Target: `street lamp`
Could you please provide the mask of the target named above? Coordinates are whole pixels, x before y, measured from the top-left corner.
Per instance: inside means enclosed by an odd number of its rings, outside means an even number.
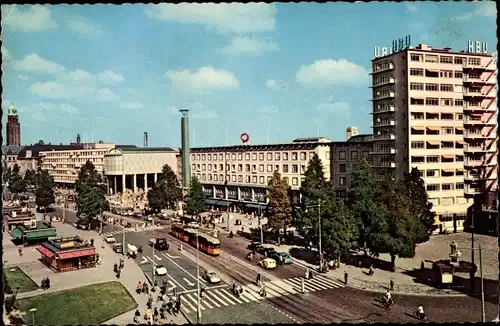
[[[32,321],[33,325],[37,325],[35,323],[35,313],[37,310],[37,308],[33,308],[29,309],[29,312],[33,313],[32,314]]]
[[[260,232],[261,241],[262,245],[264,243],[263,232],[262,221],[261,216],[262,218],[262,208],[259,204],[258,208],[259,206],[259,215],[258,220]]]
[[[318,220],[319,244],[320,264],[320,268],[321,267],[322,257],[322,246],[321,227],[321,202],[319,198],[318,200],[318,204],[316,205],[310,205],[305,207],[307,212],[308,207],[309,208],[318,208]]]
[[[154,287],[155,279],[155,246],[156,242],[155,235],[155,221],[154,216],[152,216],[152,220],[153,224],[152,233],[153,240],[152,249],[152,267],[153,265],[152,271],[152,275],[153,285]]]

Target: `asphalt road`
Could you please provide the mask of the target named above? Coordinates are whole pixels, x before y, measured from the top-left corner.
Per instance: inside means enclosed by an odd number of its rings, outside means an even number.
[[[235,258],[239,260],[246,261],[246,255],[250,252],[246,247],[252,242],[242,237],[236,236],[232,238],[227,237],[227,235],[220,235],[221,249],[229,254]],[[268,270],[269,273],[279,278],[284,278],[282,279],[300,277],[305,274],[305,268],[301,266],[296,265],[292,263],[287,265],[279,266],[275,269],[271,270]],[[259,261],[265,257],[257,253],[253,259],[253,264],[258,264]]]

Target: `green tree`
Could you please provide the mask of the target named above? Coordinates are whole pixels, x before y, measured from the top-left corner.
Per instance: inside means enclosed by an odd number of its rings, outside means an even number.
[[[383,229],[385,222],[385,217],[380,206],[379,189],[379,185],[375,180],[373,176],[372,169],[364,158],[357,167],[352,171],[351,178],[351,182],[348,194],[348,206],[356,220],[360,231],[360,236],[359,243],[363,245],[366,254],[367,249],[374,246],[370,242],[376,236],[377,230]]]
[[[53,177],[46,170],[42,170],[38,177],[38,183],[37,187],[35,191],[35,202],[38,207],[44,207],[44,212],[51,204],[55,203],[55,198],[53,186]]]
[[[80,169],[75,185],[77,196],[76,200],[77,216],[81,219],[86,219],[90,221],[95,218],[103,212],[109,210],[109,203],[105,196],[106,192],[102,177],[95,168],[92,162],[87,161]]]
[[[154,185],[153,183],[152,189],[148,191],[147,195],[149,208],[154,212],[158,213],[159,212],[167,207],[167,204],[165,200],[164,192],[165,191],[161,188],[166,186],[163,182],[159,182],[157,181]]]
[[[343,200],[334,197],[333,190],[330,195],[331,199],[326,202],[323,208],[324,210],[324,214],[321,222],[322,248],[325,252],[338,253],[352,249],[357,247],[359,238],[359,226],[354,216]]]
[[[206,210],[207,206],[205,201],[205,197],[201,183],[198,181],[197,177],[193,176],[191,180],[191,186],[189,198],[187,201],[186,209],[188,214],[198,216]]]
[[[10,175],[12,174],[12,170],[10,166],[9,168],[6,161],[4,161],[3,164],[3,172],[2,176],[3,178],[3,182],[8,182],[10,179]]]
[[[277,231],[278,245],[280,245],[280,235],[279,230],[283,229],[286,236],[286,229],[292,225],[292,210],[291,201],[289,195],[289,186],[282,178],[279,172],[276,171],[269,182],[268,187],[268,225]]]
[[[23,178],[27,188],[35,188],[36,190],[35,183],[35,179],[36,173],[34,170],[28,169],[27,169]]]
[[[183,196],[182,189],[179,182],[178,178],[176,174],[168,164],[165,164],[162,169],[162,173],[160,176],[159,181],[164,184],[161,188],[164,195],[166,203],[168,208],[175,209],[179,201],[182,201]]]
[[[311,242],[315,245],[318,245],[319,241],[318,230],[318,208],[312,209],[307,209],[313,206],[315,207],[319,204],[324,205],[330,197],[328,195],[330,187],[325,178],[322,162],[318,155],[315,153],[309,161],[305,174],[304,173],[305,179],[303,182],[300,190],[302,197],[300,209],[294,211],[293,218],[293,224],[301,235],[303,235],[307,243]]]
[[[431,232],[435,229],[435,214],[432,210],[432,204],[429,200],[428,194],[425,185],[424,181],[421,177],[418,169],[414,167],[410,173],[406,173],[404,179],[404,184],[407,194],[411,212],[415,215],[421,223],[419,229],[417,237],[417,242],[420,243],[427,241]]]
[[[19,165],[15,164],[12,170],[8,180],[9,184],[8,188],[10,192],[17,195],[18,194],[26,191],[26,185],[23,179],[20,174],[20,169]]]

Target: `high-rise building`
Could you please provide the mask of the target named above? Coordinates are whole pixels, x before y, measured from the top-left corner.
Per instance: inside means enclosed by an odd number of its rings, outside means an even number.
[[[420,170],[441,229],[456,231],[463,229],[464,222],[472,204],[477,214],[492,210],[496,203],[494,199],[498,188],[497,157],[496,58],[487,53],[485,44],[469,41],[468,51],[456,52],[449,48],[438,49],[422,44],[415,47],[408,46],[397,52],[383,55],[372,60],[373,116],[373,127],[374,145],[371,157],[375,175],[379,177],[388,172],[400,178],[414,166]]]
[[[17,146],[21,146],[21,133],[19,120],[17,110],[14,105],[10,105],[8,112],[8,119],[6,127],[6,133],[7,131],[6,140],[6,145],[9,146],[13,145]]]

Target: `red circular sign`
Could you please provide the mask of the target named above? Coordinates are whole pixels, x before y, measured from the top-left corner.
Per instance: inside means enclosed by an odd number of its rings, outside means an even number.
[[[242,133],[240,137],[241,141],[244,143],[248,142],[249,140],[249,135],[246,133]]]

